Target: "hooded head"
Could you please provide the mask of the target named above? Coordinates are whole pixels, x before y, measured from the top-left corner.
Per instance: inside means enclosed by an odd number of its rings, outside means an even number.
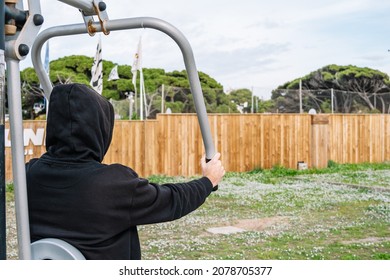
[[[84,161],[93,160],[101,162],[108,149],[111,142],[114,123],[114,113],[112,105],[102,96],[85,85],[79,84],[65,84],[54,87],[50,97],[49,109],[47,122],[46,147],[48,155],[60,159],[64,159],[72,161]]]

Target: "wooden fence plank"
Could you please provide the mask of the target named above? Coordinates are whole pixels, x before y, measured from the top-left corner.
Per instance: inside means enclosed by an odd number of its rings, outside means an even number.
[[[259,168],[267,169],[277,164],[290,168],[296,168],[298,160],[306,162],[309,167],[318,166],[326,166],[328,160],[343,163],[379,162],[390,161],[390,115],[320,115],[321,124],[312,123],[310,114],[211,114],[209,119],[216,150],[222,154],[222,160],[227,171],[243,172]],[[198,160],[205,153],[196,114],[160,114],[156,120],[138,121],[116,121],[113,136],[113,140],[103,163],[119,163],[132,167],[141,177],[156,174],[190,176],[202,173]],[[24,121],[26,143],[25,152],[25,160],[40,156],[46,150],[44,145],[45,121]],[[6,181],[12,181],[11,149],[8,144],[5,151],[6,161]],[[6,122],[6,144],[10,142],[9,125]]]

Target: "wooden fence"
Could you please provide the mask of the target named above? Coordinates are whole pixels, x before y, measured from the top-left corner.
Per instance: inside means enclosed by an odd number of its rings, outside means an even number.
[[[297,163],[303,161],[310,167],[326,167],[329,159],[339,163],[384,162],[390,160],[390,115],[329,115],[285,114],[210,114],[209,119],[213,137],[217,149],[222,155],[222,160],[226,170],[239,172],[252,170],[256,168],[270,168],[276,164],[291,168],[297,168]],[[121,163],[131,167],[142,176],[148,176],[152,174],[178,175],[189,176],[201,173],[199,162],[204,150],[196,114],[161,114],[156,120],[140,121],[116,121],[112,144],[104,160],[105,163]],[[24,121],[24,132],[26,161],[45,152],[44,137],[45,121]],[[12,181],[11,160],[11,149],[6,147],[6,178]],[[6,146],[9,141],[8,124],[6,130]]]

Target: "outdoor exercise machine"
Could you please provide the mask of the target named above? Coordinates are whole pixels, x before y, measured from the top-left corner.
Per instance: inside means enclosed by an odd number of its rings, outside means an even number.
[[[19,258],[24,259],[84,259],[81,253],[75,248],[62,240],[49,238],[40,240],[31,244],[29,227],[28,208],[23,139],[23,127],[21,102],[20,61],[26,57],[31,50],[31,59],[38,76],[45,95],[48,100],[53,87],[41,61],[41,53],[43,44],[51,38],[88,33],[90,36],[100,31],[106,35],[113,31],[150,28],[163,32],[176,42],[182,53],[194,101],[207,159],[211,159],[215,154],[215,150],[199,78],[192,49],[186,37],[174,26],[160,19],[148,17],[129,18],[113,20],[108,20],[107,8],[105,2],[98,0],[58,0],[64,3],[79,9],[84,20],[81,24],[62,25],[49,28],[43,31],[39,32],[44,19],[41,13],[39,0],[28,0],[29,10],[23,11],[23,4],[15,0],[5,0],[6,17],[16,26],[13,34],[5,35],[5,56],[7,71],[7,89],[12,149],[13,175],[15,194],[15,205]],[[5,134],[1,135],[1,122],[0,125],[0,136],[3,143]],[[5,248],[0,247],[1,251],[5,253]],[[2,66],[0,57],[0,72]],[[4,236],[1,231],[0,236]],[[5,22],[2,20],[1,25]]]

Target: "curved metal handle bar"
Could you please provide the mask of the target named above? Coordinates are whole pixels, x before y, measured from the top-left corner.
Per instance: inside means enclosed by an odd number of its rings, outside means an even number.
[[[170,36],[178,45],[182,53],[192,93],[203,140],[205,148],[206,156],[210,160],[215,154],[215,148],[213,143],[205,105],[203,95],[192,49],[188,41],[182,33],[176,28],[170,24],[160,19],[148,17],[135,18],[111,20],[106,23],[107,30],[111,31],[142,28],[149,28],[158,30]],[[84,24],[74,24],[72,25],[66,25],[49,28],[41,32],[37,37],[33,46],[31,55],[33,64],[37,72],[38,76],[47,98],[49,99],[52,88],[51,82],[44,69],[40,56],[43,44],[51,38],[55,37],[88,33]],[[98,24],[92,24],[96,31],[101,32],[101,26]]]

